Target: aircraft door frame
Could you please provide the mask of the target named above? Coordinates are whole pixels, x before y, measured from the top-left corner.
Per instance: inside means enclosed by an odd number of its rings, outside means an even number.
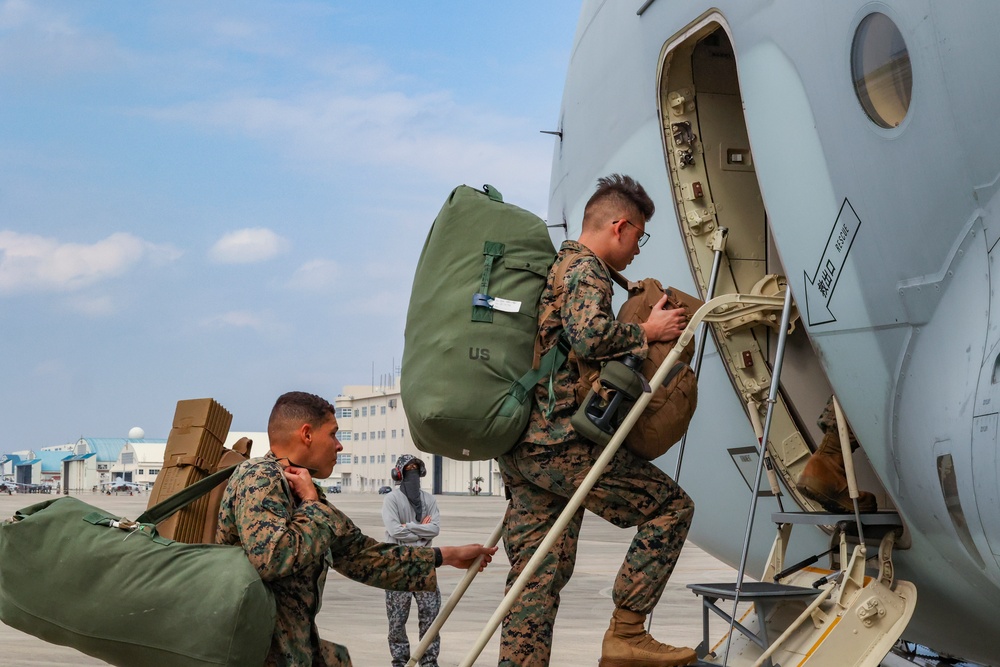
[[[781,289],[784,274],[768,229],[767,214],[753,162],[750,139],[743,110],[738,65],[729,25],[717,10],[709,11],[666,42],[660,54],[657,95],[665,162],[671,178],[673,204],[695,283],[704,299],[713,262],[712,237],[720,225],[730,231],[715,294]],[[804,509],[821,510],[818,504],[797,492],[794,484],[822,434],[815,422],[833,390],[802,326],[790,337],[768,444],[785,489]],[[763,421],[767,403],[778,323],[771,320],[712,326],[713,339],[734,388],[744,404],[755,403]],[[866,488],[880,483],[866,460],[856,465]],[[885,491],[876,488],[881,508],[891,504]],[[699,49],[715,50],[707,57],[700,57]]]

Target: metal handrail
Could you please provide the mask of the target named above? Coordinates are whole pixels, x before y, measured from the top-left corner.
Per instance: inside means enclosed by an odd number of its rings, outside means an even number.
[[[711,300],[715,295],[717,280],[725,250],[728,233],[728,228],[720,228],[716,233],[711,246],[714,253],[714,258],[708,287],[706,293],[706,300]],[[703,324],[699,330],[693,362],[691,367],[697,381],[700,377],[701,364],[707,342],[708,326]],[[678,445],[678,451],[673,480],[679,484],[679,477],[686,445],[687,431],[685,431]]]
[[[740,600],[741,589],[744,577],[758,498],[766,456],[767,443],[777,396],[792,306],[791,290],[786,284],[782,314],[782,318],[771,381],[764,427],[760,442],[760,448],[755,479],[753,486],[745,536],[736,582],[732,617],[734,622]],[[733,635],[733,625],[731,625],[723,660],[722,667],[728,667],[728,661]]]

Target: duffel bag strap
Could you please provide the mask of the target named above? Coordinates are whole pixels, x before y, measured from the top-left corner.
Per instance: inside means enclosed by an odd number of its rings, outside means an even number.
[[[136,519],[136,523],[145,523],[158,524],[196,500],[208,493],[219,484],[229,479],[237,466],[233,465],[218,471],[186,487],[180,491],[149,508]]]
[[[612,280],[628,292],[630,292],[640,284],[628,280],[619,272],[605,263],[602,259],[601,263],[607,271]]]
[[[555,345],[541,357],[538,369],[531,369],[512,385],[507,393],[522,404],[531,397],[534,386],[545,377],[550,377],[550,396],[552,392],[552,379],[556,371],[566,362],[570,349],[570,343],[565,336],[561,335]]]
[[[505,250],[505,244],[500,242],[486,241],[483,248],[484,264],[479,292],[473,295],[472,303],[473,307],[471,320],[475,322],[493,322],[493,299],[489,294],[489,285],[494,263],[497,258],[503,257]]]

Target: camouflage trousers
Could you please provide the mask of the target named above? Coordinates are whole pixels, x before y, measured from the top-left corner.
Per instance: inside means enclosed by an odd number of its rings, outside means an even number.
[[[345,646],[322,640],[320,640],[320,650],[324,665],[327,667],[352,667],[352,663],[347,649]]]
[[[440,589],[433,591],[414,592],[404,591],[386,591],[386,608],[389,626],[388,643],[393,667],[404,667],[410,659],[410,645],[406,630],[411,604],[411,599],[415,598],[417,603],[419,626],[419,636],[421,640],[439,614],[441,603]],[[430,643],[419,663],[422,667],[438,667],[437,659],[440,651],[440,635]]]
[[[531,667],[548,665],[555,618],[559,605],[559,593],[573,574],[578,540],[584,508],[621,528],[639,527],[615,579],[611,595],[615,606],[647,615],[657,604],[681,551],[693,517],[694,503],[681,488],[655,465],[638,458],[623,447],[618,450],[605,471],[503,621],[499,667]],[[499,466],[510,497],[504,521],[503,540],[511,566],[507,579],[508,591],[603,450],[601,446],[576,440],[555,445],[520,445],[499,459]]]

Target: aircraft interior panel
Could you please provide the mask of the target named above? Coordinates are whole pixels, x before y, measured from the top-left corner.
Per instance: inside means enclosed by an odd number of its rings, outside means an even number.
[[[728,229],[723,265],[717,280],[715,295],[731,292],[774,294],[784,287],[784,273],[767,226],[767,214],[755,174],[739,88],[736,61],[728,35],[719,24],[709,24],[667,54],[661,76],[661,106],[665,151],[672,178],[679,223],[686,241],[694,275],[703,297],[707,291],[713,257],[709,246],[714,232],[720,227]],[[818,509],[814,502],[799,495],[793,484],[821,435],[815,423],[830,394],[830,386],[818,358],[801,325],[794,327],[786,345],[781,382],[781,398],[772,416],[769,445],[786,488],[804,508]],[[773,315],[770,321],[716,325],[713,334],[736,389],[744,402],[754,404],[763,422],[775,356],[778,326]],[[884,508],[889,497],[862,452],[855,457],[859,478],[875,490]]]

